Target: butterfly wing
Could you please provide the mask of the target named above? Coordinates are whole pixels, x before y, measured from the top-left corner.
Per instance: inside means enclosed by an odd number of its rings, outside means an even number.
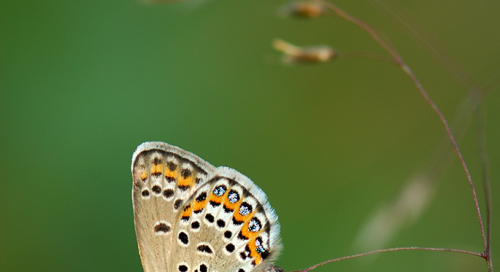
[[[139,146],[133,156],[132,168],[133,180],[133,198],[135,227],[141,259],[145,272],[161,271],[174,272],[239,272],[262,271],[270,268],[269,263],[278,256],[281,247],[279,233],[280,229],[276,214],[268,202],[265,193],[248,178],[235,170],[225,167],[216,168],[195,155],[174,146],[159,142],[148,142]]]
[[[216,169],[211,165],[195,155],[179,148],[165,143],[157,142],[147,142],[140,145],[134,153],[132,160],[133,187],[132,192],[135,228],[141,260],[145,272],[168,271],[176,241],[173,230],[177,228],[182,203],[193,195],[196,189],[203,185]]]
[[[196,190],[192,197],[183,204],[180,224],[176,224],[174,233],[177,245],[172,253],[169,271],[175,271],[184,272],[188,271],[199,272],[215,271],[226,272],[248,272],[253,270],[260,271],[276,258],[281,248],[279,236],[280,227],[275,213],[267,200],[266,194],[248,178],[235,170],[225,167],[219,167],[214,176]]]

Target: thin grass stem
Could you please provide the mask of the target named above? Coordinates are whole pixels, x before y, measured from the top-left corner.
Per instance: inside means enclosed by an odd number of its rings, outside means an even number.
[[[470,172],[460,151],[446,119],[440,110],[427,93],[416,76],[403,60],[402,58],[392,46],[378,34],[375,30],[365,23],[344,11],[332,3],[321,0],[315,0],[316,2],[320,2],[341,17],[353,23],[363,29],[393,57],[396,63],[410,78],[426,101],[429,104],[440,119],[445,128],[446,132],[461,163],[466,175],[471,188],[475,205],[481,233],[485,250],[487,249],[488,245],[486,238],[484,227],[479,206],[477,195]],[[481,255],[481,257],[485,257]]]
[[[428,251],[441,251],[461,253],[480,257],[484,258],[483,254],[475,252],[464,250],[454,249],[440,248],[418,247],[401,247],[397,248],[393,248],[376,250],[367,252],[338,258],[325,261],[317,264],[305,269],[295,270],[290,272],[308,272],[320,266],[330,263],[350,259],[370,255],[378,253],[388,252],[401,251],[415,250]]]

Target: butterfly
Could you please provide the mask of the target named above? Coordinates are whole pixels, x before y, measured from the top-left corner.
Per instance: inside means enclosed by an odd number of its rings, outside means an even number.
[[[133,155],[131,168],[133,180],[132,196],[135,228],[141,261],[145,272],[248,272],[252,271],[283,272],[282,268],[272,265],[272,261],[276,259],[282,247],[279,235],[280,227],[276,213],[267,200],[265,193],[248,178],[234,169],[226,167],[215,167],[197,156],[178,147],[161,142],[145,142],[137,147]]]

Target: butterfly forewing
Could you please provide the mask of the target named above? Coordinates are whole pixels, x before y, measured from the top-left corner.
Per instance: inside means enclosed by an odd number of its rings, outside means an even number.
[[[134,155],[132,164],[133,182],[133,197],[136,232],[144,271],[195,272],[249,272],[255,269],[259,271],[276,258],[281,247],[279,239],[279,226],[275,212],[267,201],[266,194],[249,179],[235,170],[225,167],[216,168],[191,153],[164,143],[151,142],[140,145]]]
[[[164,143],[148,142],[139,146],[134,154],[132,163],[134,220],[137,239],[142,262],[145,272],[156,271],[167,271],[173,249],[173,230],[179,222],[178,217],[183,201],[190,197],[194,191],[206,181],[208,176],[214,172],[214,167],[194,155],[176,147]]]

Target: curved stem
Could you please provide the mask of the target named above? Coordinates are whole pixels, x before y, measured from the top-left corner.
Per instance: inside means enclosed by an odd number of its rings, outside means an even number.
[[[454,249],[440,248],[415,247],[414,247],[402,247],[398,248],[393,248],[376,250],[368,252],[357,254],[339,258],[333,259],[317,264],[305,269],[290,271],[293,272],[308,272],[318,267],[330,263],[350,259],[369,255],[377,253],[387,252],[400,251],[416,250],[429,251],[443,251],[461,253],[480,257],[484,258],[483,254],[470,251]]]
[[[395,49],[391,47],[389,42],[385,41],[375,30],[365,23],[347,13],[332,3],[321,0],[316,0],[324,5],[343,18],[355,24],[364,30],[392,56],[396,62],[396,63],[411,79],[421,94],[438,116],[443,124],[450,140],[466,174],[469,184],[470,184],[475,204],[484,247],[486,249],[488,245],[483,224],[476,192],[469,170],[460,151],[446,119],[437,106],[429,96],[415,75],[402,59]]]

